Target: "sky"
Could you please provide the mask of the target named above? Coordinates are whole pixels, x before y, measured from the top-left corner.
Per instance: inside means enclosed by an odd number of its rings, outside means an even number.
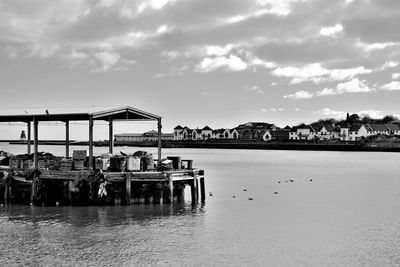
[[[400,90],[400,1],[396,0],[139,0],[40,0],[0,0],[0,113],[43,113],[47,109],[53,113],[93,107],[104,109],[128,105],[163,117],[163,132],[171,132],[178,124],[191,127],[232,128],[249,121],[270,122],[282,127],[315,121],[321,118],[344,118],[347,112],[378,118],[388,114],[400,116],[399,96]],[[40,127],[40,138],[63,139],[64,128],[44,123]],[[156,124],[120,123],[114,133],[133,132],[156,129]],[[24,124],[4,124],[0,124],[0,138],[13,138],[24,129]],[[71,124],[71,138],[87,139],[87,126]],[[107,139],[107,127],[99,125],[94,138]]]

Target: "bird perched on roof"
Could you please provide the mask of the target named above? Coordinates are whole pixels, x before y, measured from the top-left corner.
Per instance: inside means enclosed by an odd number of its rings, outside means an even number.
[[[48,116],[49,114],[49,112],[46,108],[46,111],[45,111]]]

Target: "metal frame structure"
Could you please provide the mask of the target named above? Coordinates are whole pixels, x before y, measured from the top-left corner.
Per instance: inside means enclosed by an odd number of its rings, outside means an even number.
[[[89,169],[94,168],[93,163],[93,129],[94,121],[98,121],[100,120],[109,122],[109,153],[113,153],[113,148],[114,144],[113,139],[113,122],[126,120],[129,121],[157,121],[158,131],[158,164],[161,164],[161,132],[162,126],[161,121],[161,117],[135,108],[128,106],[124,107],[90,113],[71,113],[49,114],[34,114],[12,115],[0,115],[0,122],[22,122],[27,123],[27,153],[31,153],[31,124],[33,124],[34,160],[35,168],[38,169],[38,144],[39,140],[38,135],[38,126],[40,121],[59,121],[65,123],[65,156],[69,158],[69,121],[89,121]]]

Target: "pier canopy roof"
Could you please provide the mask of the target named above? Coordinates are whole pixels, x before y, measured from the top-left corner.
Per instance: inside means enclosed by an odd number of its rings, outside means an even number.
[[[143,121],[156,121],[161,119],[161,117],[138,109],[128,106],[123,107],[100,111],[88,112],[80,112],[74,113],[66,112],[58,113],[46,112],[47,110],[40,114],[27,114],[17,115],[13,114],[9,115],[0,115],[0,122],[32,122],[33,120],[40,121],[67,121],[100,120],[110,121],[111,120],[120,120]]]

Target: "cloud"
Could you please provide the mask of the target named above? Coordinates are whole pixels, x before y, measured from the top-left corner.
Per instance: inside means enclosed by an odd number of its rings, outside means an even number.
[[[264,11],[264,12],[281,16],[286,16],[292,12],[292,5],[297,2],[304,2],[308,0],[258,0],[258,3],[262,6],[268,6],[269,8]]]
[[[101,52],[97,53],[94,56],[100,61],[101,65],[101,67],[94,70],[96,72],[101,72],[109,70],[109,69],[117,64],[120,58],[120,56],[118,53],[106,51]]]
[[[282,107],[278,108],[270,108],[270,111],[273,112],[279,112],[284,111],[284,108],[280,108]]]
[[[400,90],[400,82],[398,81],[393,81],[387,84],[382,85],[380,88],[380,89],[385,90],[392,91],[396,91]]]
[[[393,73],[392,75],[392,79],[395,80],[399,79],[400,77],[400,73]]]
[[[366,110],[364,111],[359,111],[358,114],[362,116],[368,116],[375,119],[379,119],[383,118],[383,113],[382,111],[372,110]]]
[[[144,0],[146,1],[142,1],[138,8],[138,12],[141,13],[145,11],[147,9],[153,9],[157,10],[161,9],[168,4],[172,4],[176,2],[176,0]]]
[[[345,117],[347,113],[344,111],[339,111],[333,110],[329,108],[324,108],[318,111],[312,112],[315,114],[319,114],[320,116],[332,118],[341,119],[345,118]]]
[[[369,44],[358,41],[355,45],[360,48],[364,50],[365,52],[369,52],[379,50],[384,50],[384,49],[398,45],[399,43],[392,42],[378,43],[373,43]]]
[[[300,90],[302,91],[299,91],[293,94],[286,95],[282,96],[285,98],[296,99],[309,99],[313,97],[314,96],[311,92],[307,91]]]
[[[225,71],[242,71],[247,69],[248,65],[247,63],[243,61],[240,57],[233,55],[228,56],[230,57],[217,57],[213,58],[207,57],[202,60],[196,67],[196,71],[199,72],[209,72],[214,71],[219,69],[223,69]]]
[[[273,76],[292,78],[289,84],[299,84],[305,82],[310,81],[316,84],[326,81],[339,81],[347,79],[352,78],[357,75],[362,74],[371,73],[372,71],[361,66],[355,68],[341,69],[327,69],[322,67],[320,63],[313,63],[305,66],[301,68],[291,66],[285,67],[280,67],[272,71]]]
[[[351,80],[351,81],[343,83],[339,83],[336,88],[338,94],[347,93],[366,93],[375,91],[374,89],[369,87],[365,82],[366,81],[361,81],[357,78],[355,78]]]
[[[227,45],[223,47],[217,46],[207,46],[206,48],[206,52],[207,56],[224,56],[230,53],[231,51],[234,47],[232,44],[227,44]]]
[[[334,37],[336,38],[338,33],[342,32],[343,30],[343,26],[341,24],[337,24],[334,26],[328,27],[324,27],[320,29],[320,35],[328,37]]]
[[[265,92],[258,86],[253,86],[251,87],[246,87],[245,91],[254,92],[259,93],[257,94],[262,94]]]
[[[382,65],[381,70],[384,70],[389,68],[393,68],[399,66],[400,63],[398,62],[392,61],[388,61],[386,62]]]

